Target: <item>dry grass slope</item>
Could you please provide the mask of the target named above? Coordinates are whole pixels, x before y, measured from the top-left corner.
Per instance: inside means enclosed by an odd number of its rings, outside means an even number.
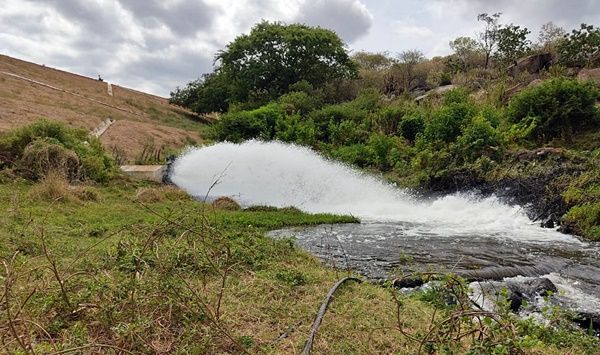
[[[164,153],[177,150],[191,143],[202,141],[202,132],[205,126],[194,114],[182,108],[168,104],[168,99],[113,85],[112,86],[113,96],[108,95],[107,83],[90,78],[5,56],[0,55],[0,133],[10,129],[28,124],[42,117],[67,123],[75,127],[92,130],[109,118],[116,121],[101,137],[102,142],[108,151],[119,151],[125,162],[133,162],[150,146],[161,149]],[[57,90],[15,77],[14,75],[30,79],[68,92]]]

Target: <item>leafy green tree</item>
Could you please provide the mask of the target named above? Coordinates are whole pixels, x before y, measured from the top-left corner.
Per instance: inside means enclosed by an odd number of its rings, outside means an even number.
[[[226,76],[237,89],[232,94],[232,99],[238,101],[248,100],[252,93],[264,95],[270,99],[276,98],[288,91],[288,87],[297,82],[305,80],[316,88],[331,80],[341,78],[354,78],[357,73],[356,65],[350,58],[341,39],[332,31],[326,29],[298,24],[287,25],[263,21],[253,27],[250,33],[239,36],[224,49],[217,54],[216,59],[219,66],[219,72]]]
[[[581,67],[588,66],[592,66],[600,61],[600,28],[595,27],[592,25],[581,24],[580,29],[574,30],[561,41],[558,46],[558,50],[560,57],[560,61],[564,64],[570,66],[577,66]]]
[[[497,48],[494,54],[494,59],[497,64],[504,65],[506,66],[511,64],[531,50],[531,42],[527,39],[527,35],[531,32],[526,28],[522,28],[519,26],[511,24],[512,25],[501,26],[497,32]]]

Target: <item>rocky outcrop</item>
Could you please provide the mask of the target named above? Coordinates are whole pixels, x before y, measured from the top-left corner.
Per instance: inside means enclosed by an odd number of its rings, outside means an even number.
[[[442,94],[453,89],[454,89],[458,87],[455,85],[443,85],[445,86],[441,86],[415,98],[415,102],[420,102],[428,97],[433,94]]]
[[[507,68],[510,75],[515,76],[521,73],[526,72],[532,74],[538,73],[543,69],[548,68],[552,63],[554,59],[552,54],[548,53],[542,53],[538,54],[532,55],[518,59],[515,63]]]

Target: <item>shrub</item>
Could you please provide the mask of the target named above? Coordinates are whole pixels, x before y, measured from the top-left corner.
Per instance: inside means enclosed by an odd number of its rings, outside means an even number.
[[[332,123],[328,130],[329,130],[330,140],[332,144],[337,145],[348,145],[353,144],[364,143],[368,139],[369,135],[369,131],[368,126],[364,123],[359,123],[352,121],[344,121],[337,125],[333,124]]]
[[[498,147],[500,143],[499,136],[495,129],[492,126],[483,116],[476,116],[465,128],[462,135],[458,138],[457,143],[463,157],[464,157],[469,161],[474,161],[483,156],[496,156],[498,152]]]
[[[474,106],[469,103],[450,103],[449,106],[444,106],[433,114],[431,121],[427,123],[424,131],[424,135],[427,142],[432,143],[436,141],[440,141],[448,143],[454,141],[460,134],[464,122],[468,122],[474,115],[476,111]]]
[[[462,103],[466,103],[470,102],[469,93],[467,89],[460,87],[462,88],[458,88],[447,91],[443,96],[443,103],[444,105],[448,105]]]
[[[29,193],[30,197],[36,200],[52,202],[71,202],[79,200],[72,192],[64,175],[59,172],[52,171],[47,174],[35,185],[31,189]]]
[[[275,130],[275,139],[286,142],[291,142],[303,145],[312,146],[315,142],[315,128],[312,121],[303,119],[298,114],[287,116],[282,116],[277,120]]]
[[[219,197],[212,202],[212,206],[216,209],[232,211],[236,211],[241,209],[240,205],[233,199],[229,197],[225,196],[221,196],[223,197]]]
[[[414,142],[418,134],[423,133],[425,126],[425,122],[422,117],[415,115],[411,115],[409,116],[405,116],[400,123],[399,128],[399,132],[401,136],[411,142]]]
[[[50,138],[41,138],[34,141],[25,147],[20,158],[17,162],[16,166],[23,176],[33,180],[37,180],[42,178],[52,171],[59,173],[66,177],[70,181],[75,181],[80,175],[80,171],[81,163],[76,153],[71,150],[64,148],[57,140]]]
[[[598,111],[595,107],[596,100],[600,97],[600,91],[591,83],[582,83],[574,80],[558,79],[553,79],[531,88],[525,89],[514,97],[509,104],[508,113],[509,118],[512,122],[522,126],[534,125],[529,133],[529,138],[534,138],[542,142],[546,142],[553,138],[560,137],[568,141],[572,139],[572,134],[590,126],[598,123]]]
[[[357,98],[347,104],[354,109],[367,111],[370,112],[375,112],[381,108],[382,100],[382,96],[378,89],[372,88],[366,88],[361,91]]]
[[[312,96],[305,92],[291,92],[280,97],[278,101],[282,106],[283,110],[289,114],[297,113],[303,116],[314,110],[322,105],[322,100],[318,97]]]
[[[565,216],[564,221],[574,227],[576,233],[584,236],[592,240],[600,241],[600,203],[596,202],[597,203],[585,203],[571,208]]]
[[[275,134],[275,128],[276,122],[282,118],[283,112],[280,106],[274,102],[254,110],[233,112],[224,115],[218,123],[214,127],[214,131],[217,139],[223,141],[239,142],[250,139],[259,138],[268,140],[273,138]]]
[[[331,151],[329,155],[333,158],[348,164],[357,166],[363,168],[373,165],[373,160],[372,151],[366,145],[362,144],[352,144],[354,145],[342,146],[337,148]]]
[[[388,107],[381,110],[375,117],[375,123],[377,127],[380,132],[388,135],[395,134],[398,130],[398,126],[402,118],[405,114],[405,110],[400,107]]]
[[[150,188],[141,188],[137,190],[134,200],[138,202],[145,203],[155,203],[163,201],[164,195],[160,189],[156,188]]]
[[[393,137],[377,133],[373,133],[370,137],[368,141],[368,148],[372,153],[374,162],[377,168],[381,170],[386,171],[392,167],[392,163],[390,159],[390,154],[394,148],[400,144],[397,137]]]
[[[99,140],[89,136],[85,130],[70,128],[61,123],[47,120],[40,120],[22,128],[15,129],[0,137],[0,167],[18,167],[20,171],[28,172],[32,178],[40,178],[51,170],[60,170],[67,173],[68,178],[74,178],[73,174],[78,170],[77,179],[82,180],[87,178],[95,181],[104,182],[115,176],[117,172],[116,166],[113,159],[105,153]],[[79,161],[79,168],[75,169],[76,157]]]
[[[346,104],[347,105],[330,105],[314,111],[310,113],[309,118],[314,122],[315,128],[315,136],[317,140],[327,143],[331,141],[330,132],[330,128],[335,127],[345,121],[352,121],[356,123],[363,123],[367,121],[367,114],[366,112],[352,107]]]

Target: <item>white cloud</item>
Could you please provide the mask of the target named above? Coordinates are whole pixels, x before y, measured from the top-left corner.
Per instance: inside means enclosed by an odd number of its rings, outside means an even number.
[[[423,40],[432,38],[435,34],[431,29],[425,26],[421,26],[405,21],[401,20],[395,22],[394,28],[395,32],[400,38],[404,39],[408,38],[413,39]]]

